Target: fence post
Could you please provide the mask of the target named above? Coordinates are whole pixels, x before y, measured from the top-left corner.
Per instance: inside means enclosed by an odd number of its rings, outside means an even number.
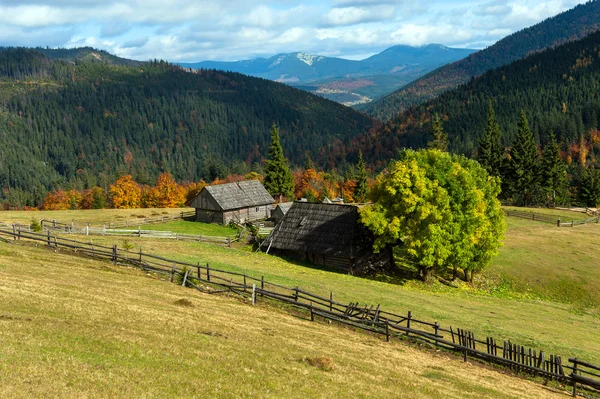
[[[197,268],[197,275],[199,280],[201,280],[201,269],[200,264],[198,261]]]
[[[572,396],[575,397],[577,396],[577,383],[575,379],[575,375],[577,374],[578,368],[578,360],[577,358],[571,360],[574,364],[572,371],[571,377],[573,386],[573,389]]]
[[[557,223],[557,227],[561,227],[561,220],[562,219],[558,218]]]
[[[170,281],[172,284],[174,280],[175,268],[175,267],[173,263],[171,271]]]
[[[141,237],[141,226],[138,226],[138,237]]]
[[[183,278],[182,285],[184,288],[186,285],[187,279],[190,272],[189,268],[185,273]]]
[[[256,301],[256,284],[253,284],[252,289],[252,305],[255,305]]]
[[[329,299],[330,304],[329,308],[330,312],[332,312],[333,304],[333,294],[334,293],[330,292],[330,301]]]
[[[407,329],[410,329],[410,326],[412,315],[411,311],[408,311],[407,322]],[[406,333],[407,337],[409,334],[408,330]]]
[[[231,238],[229,235],[227,238],[227,243],[229,248],[231,248]]]
[[[115,265],[117,262],[117,245],[113,245],[113,261]]]
[[[244,269],[243,277],[244,281],[244,292],[246,292],[247,283],[246,274],[246,269]]]
[[[53,222],[53,226],[55,229],[56,225],[56,221],[54,218],[52,222]]]
[[[50,230],[48,230],[47,233],[47,244],[50,248],[51,243],[50,238],[51,238],[50,234]]]
[[[208,263],[207,262],[206,268],[207,266],[207,281],[211,282],[210,281],[210,267]]]
[[[389,320],[386,319],[385,324],[385,330],[386,338],[386,342],[389,342],[390,338],[389,327]]]
[[[261,278],[261,291],[264,291],[264,274]],[[263,294],[260,295],[263,296]]]
[[[294,299],[297,303],[298,299],[298,293],[299,287],[297,287],[299,286],[295,287],[294,291],[295,291],[294,295]]]
[[[310,311],[311,321],[314,321],[313,304],[312,301],[311,303],[310,301]]]
[[[572,220],[571,225],[571,227],[574,227],[574,220]]]
[[[89,234],[89,223],[86,227],[86,236],[90,235]]]
[[[74,229],[74,222],[72,219],[71,228],[70,232],[73,233]]]
[[[437,337],[439,333],[439,324],[440,323],[436,322],[434,324],[435,342],[436,347],[439,343],[438,342],[438,337]]]

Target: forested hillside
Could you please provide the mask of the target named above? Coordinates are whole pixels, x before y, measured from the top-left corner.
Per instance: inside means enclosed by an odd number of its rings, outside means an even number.
[[[2,49],[0,53],[0,133],[3,144],[0,148],[0,182],[3,186],[2,197],[13,203],[36,205],[49,189],[60,187],[86,188],[96,185],[105,186],[120,175],[132,174],[139,183],[153,182],[161,171],[171,172],[178,181],[210,179],[230,173],[245,173],[261,162],[267,151],[270,127],[275,122],[280,128],[284,150],[292,163],[301,164],[308,150],[314,160],[325,166],[336,158],[353,137],[374,126],[371,119],[351,109],[281,84],[237,74],[203,70],[193,73],[164,62],[140,63],[132,66],[96,52],[53,54],[51,58],[34,49]]]
[[[430,73],[399,90],[366,107],[365,111],[370,115],[378,119],[387,120],[394,118],[397,114],[413,106],[434,98],[443,92],[466,82],[473,77],[510,63],[538,51],[574,40],[580,39],[600,28],[600,0],[591,0],[570,10],[506,37],[490,47],[472,54],[464,59],[440,68]]]
[[[423,148],[432,140],[432,119],[437,113],[443,121],[443,128],[448,134],[450,151],[477,157],[479,144],[488,126],[488,105],[491,100],[502,135],[500,144],[503,148],[513,146],[519,125],[523,125],[520,110],[524,111],[538,149],[547,147],[554,137],[558,143],[561,157],[571,168],[569,173],[573,175],[573,179],[584,178],[583,170],[595,171],[600,161],[600,86],[600,32],[596,32],[581,40],[539,53],[499,69],[491,71],[465,85],[443,94],[438,98],[406,111],[375,133],[359,136],[354,143],[354,150],[361,149],[370,162],[384,166],[400,147]],[[593,172],[589,181],[600,188],[600,174]],[[600,191],[597,191],[598,200],[590,199],[592,206],[600,202]]]
[[[444,128],[448,133],[450,150],[470,156],[476,155],[477,144],[485,129],[488,100],[492,99],[498,120],[503,131],[503,145],[509,146],[515,134],[520,110],[525,111],[537,142],[542,144],[548,141],[550,134],[554,134],[560,143],[578,142],[581,136],[598,128],[600,115],[600,31],[584,39],[542,52],[499,69],[491,71],[465,85],[443,94],[436,99],[410,109],[388,123],[374,136],[359,136],[356,141],[362,143],[363,151],[369,154],[371,160],[387,161],[399,147],[424,147],[430,140],[431,118],[436,112],[442,116]]]

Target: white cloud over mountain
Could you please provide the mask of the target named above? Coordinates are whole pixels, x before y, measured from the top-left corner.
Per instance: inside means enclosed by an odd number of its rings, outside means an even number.
[[[254,2],[239,0],[220,1],[156,0],[0,0],[0,45],[66,47],[88,45],[105,49],[118,55],[142,60],[156,58],[178,61],[197,61],[209,59],[234,60],[294,51],[354,58],[374,53],[396,44],[418,45],[432,43],[461,47],[485,47],[506,35],[564,11],[584,1],[572,0],[522,1],[465,1],[427,0],[415,2],[406,0],[307,0],[261,0]]]

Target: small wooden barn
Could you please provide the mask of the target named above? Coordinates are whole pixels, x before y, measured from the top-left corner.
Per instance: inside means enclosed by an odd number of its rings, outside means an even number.
[[[286,203],[281,203],[277,205],[271,214],[271,218],[275,224],[279,223],[283,218],[285,215],[289,210],[293,204],[293,202],[284,202]]]
[[[191,206],[196,208],[196,220],[209,223],[217,223],[226,225],[233,221],[240,224],[269,218],[272,207],[275,201],[260,182],[256,180],[249,180],[240,182],[216,185],[204,187],[198,195],[192,202]]]
[[[283,255],[297,258],[351,273],[364,272],[370,269],[375,269],[379,270],[393,265],[393,255],[390,247],[375,255],[372,248],[374,238],[369,230],[359,222],[358,207],[350,205],[344,205],[295,202],[276,227],[270,237],[270,251]]]

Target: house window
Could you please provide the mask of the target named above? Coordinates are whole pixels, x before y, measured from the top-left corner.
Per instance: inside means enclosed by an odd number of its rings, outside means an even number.
[[[256,209],[256,212],[259,212],[260,208],[258,206]]]

